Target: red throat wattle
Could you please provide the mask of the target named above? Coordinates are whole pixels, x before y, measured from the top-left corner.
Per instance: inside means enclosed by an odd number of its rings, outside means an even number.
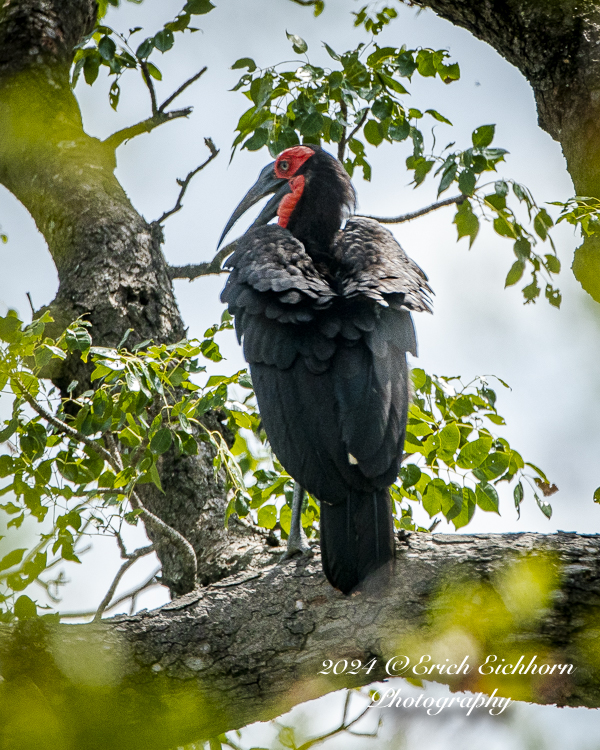
[[[277,212],[278,218],[278,223],[281,227],[286,228],[292,213],[302,195],[305,184],[305,179],[302,174],[289,180],[289,184],[293,192],[285,196],[280,203]]]
[[[314,155],[314,151],[310,148],[305,146],[297,146],[284,150],[278,157],[275,164],[275,173],[277,177],[287,179],[292,192],[283,198],[278,208],[277,214],[279,218],[277,223],[284,228],[286,228],[292,213],[301,197],[305,186],[305,179],[303,175],[294,176],[298,170],[308,159]]]

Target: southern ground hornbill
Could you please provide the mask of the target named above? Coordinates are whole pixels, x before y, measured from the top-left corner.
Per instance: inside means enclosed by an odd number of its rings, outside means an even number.
[[[232,270],[221,298],[228,304],[251,374],[264,429],[277,458],[296,481],[289,552],[304,551],[300,517],[304,487],[320,501],[320,538],[323,569],[330,583],[347,594],[378,570],[390,568],[394,555],[393,524],[388,488],[398,476],[403,450],[410,387],[406,351],[416,355],[416,339],[410,312],[429,310],[427,278],[418,266],[407,257],[390,232],[375,221],[359,217],[346,219],[355,208],[355,192],[340,162],[318,147],[301,145],[285,150],[266,168],[230,219],[221,239],[249,207],[267,194],[275,193],[249,231],[241,237],[226,265]],[[278,224],[266,225],[277,214]]]

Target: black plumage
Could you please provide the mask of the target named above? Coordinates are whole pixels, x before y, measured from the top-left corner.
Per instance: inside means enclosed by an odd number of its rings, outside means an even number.
[[[409,376],[405,352],[416,354],[416,339],[410,312],[429,310],[429,288],[423,271],[408,258],[389,231],[373,220],[351,217],[340,231],[344,215],[354,204],[354,191],[340,163],[327,153],[313,148],[314,153],[292,174],[304,176],[303,188],[285,228],[278,225],[255,226],[238,240],[236,249],[225,265],[232,269],[222,297],[235,319],[236,330],[250,368],[263,425],[275,454],[291,476],[321,502],[321,546],[324,572],[331,583],[346,593],[394,558],[393,525],[388,489],[398,475],[402,456],[409,399]]]

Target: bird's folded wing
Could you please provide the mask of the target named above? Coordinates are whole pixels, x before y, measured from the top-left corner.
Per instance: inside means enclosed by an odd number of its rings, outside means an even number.
[[[312,323],[320,317],[319,313],[330,305],[336,294],[315,268],[312,260],[303,247],[288,231],[276,225],[269,225],[248,231],[239,241],[236,250],[226,263],[232,270],[221,298],[234,316],[238,338],[243,341],[245,359],[251,364],[261,362],[287,370],[298,354],[303,355],[312,372],[320,372],[325,369],[334,349],[332,338],[339,330],[340,324],[331,321],[323,323],[325,330],[320,330],[320,320],[308,328],[302,324]]]
[[[339,233],[335,247],[336,258],[340,264],[343,278],[343,295],[348,298],[359,295],[365,296],[396,308],[402,307],[415,311],[431,311],[430,297],[432,293],[427,277],[420,267],[406,255],[392,234],[375,220],[358,217],[354,217],[348,221],[343,231]]]

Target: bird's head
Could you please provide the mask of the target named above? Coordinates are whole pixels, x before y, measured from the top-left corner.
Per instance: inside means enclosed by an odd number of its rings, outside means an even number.
[[[219,245],[238,219],[252,206],[267,195],[274,194],[253,224],[252,228],[266,224],[277,215],[280,226],[287,228],[301,239],[305,239],[307,225],[312,223],[313,227],[322,226],[324,222],[336,232],[341,225],[344,215],[351,212],[355,205],[355,193],[348,176],[339,161],[318,146],[300,145],[285,149],[276,159],[262,170],[258,179],[234,211],[227,224],[220,239]],[[325,231],[326,236],[332,231]]]

